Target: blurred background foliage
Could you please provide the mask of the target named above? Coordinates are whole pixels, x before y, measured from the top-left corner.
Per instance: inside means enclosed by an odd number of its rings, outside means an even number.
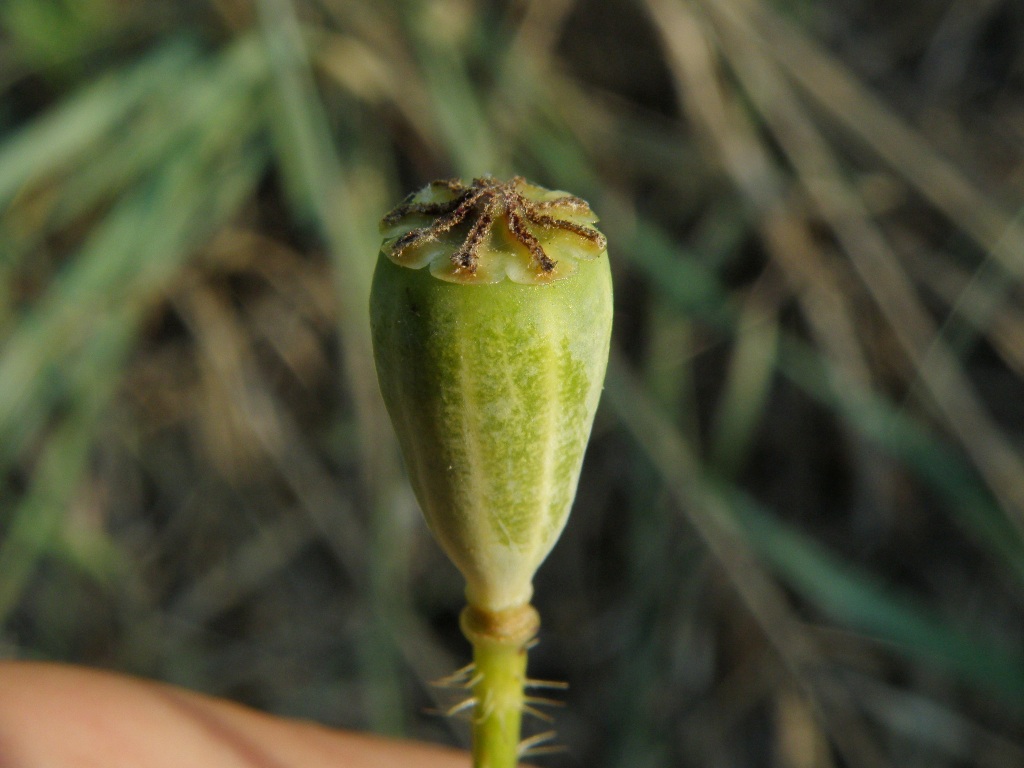
[[[0,654],[121,669],[332,725],[465,744],[463,724],[431,714],[455,702],[428,684],[465,663],[469,652],[457,629],[462,581],[427,535],[403,477],[368,355],[366,304],[381,215],[409,191],[437,177],[517,174],[586,197],[602,217],[616,275],[617,320],[612,365],[572,520],[536,585],[544,625],[531,673],[571,683],[556,725],[564,752],[544,759],[549,766],[1021,766],[1024,756],[1024,226],[1017,212],[1024,197],[1024,10],[1011,0],[832,0],[537,0],[507,3],[478,0],[3,0],[0,24]]]

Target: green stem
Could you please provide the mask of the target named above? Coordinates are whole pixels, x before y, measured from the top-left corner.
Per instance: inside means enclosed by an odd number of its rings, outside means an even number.
[[[464,610],[461,619],[462,631],[474,648],[474,682],[472,690],[476,702],[473,721],[473,768],[515,768],[518,764],[521,719],[524,705],[524,686],[526,679],[527,648],[539,628],[539,616],[532,606],[526,605],[498,612],[490,612],[469,606]]]

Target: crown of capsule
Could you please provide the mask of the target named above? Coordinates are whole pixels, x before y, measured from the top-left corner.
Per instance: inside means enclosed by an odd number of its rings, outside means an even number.
[[[532,185],[519,175],[503,183],[491,177],[476,178],[468,185],[457,179],[435,181],[410,196],[382,219],[383,251],[395,264],[417,269],[427,266],[435,277],[454,283],[495,283],[507,278],[520,284],[542,284],[562,279],[576,272],[579,260],[590,261],[606,250],[606,238],[592,226],[598,220],[587,203],[578,197]]]

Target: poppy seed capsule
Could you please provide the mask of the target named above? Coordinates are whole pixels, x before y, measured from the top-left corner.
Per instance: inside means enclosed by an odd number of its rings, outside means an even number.
[[[533,576],[561,534],[571,507],[606,368],[612,318],[612,284],[604,237],[591,226],[597,219],[581,199],[531,185],[518,177],[503,183],[487,177],[465,184],[457,180],[434,182],[410,197],[381,221],[384,241],[375,271],[371,296],[371,319],[374,353],[382,393],[397,434],[415,493],[431,531],[465,577],[467,601],[473,607],[493,614],[530,603]]]

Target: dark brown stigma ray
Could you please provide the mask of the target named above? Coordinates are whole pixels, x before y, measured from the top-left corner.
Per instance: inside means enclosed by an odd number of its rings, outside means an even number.
[[[478,260],[477,254],[480,244],[490,233],[493,223],[491,215],[485,209],[473,225],[463,244],[451,256],[452,263],[458,268],[472,273],[476,272]]]
[[[510,206],[507,212],[508,225],[510,233],[530,251],[534,259],[545,273],[551,273],[555,268],[556,262],[549,258],[537,238],[526,228],[521,211],[522,206]]]
[[[607,241],[605,236],[595,229],[566,220],[560,219],[545,215],[528,215],[527,219],[530,223],[545,227],[564,230],[577,235],[591,242],[600,250],[604,250],[607,246]]]
[[[459,179],[433,180],[429,186],[443,188],[454,196],[452,200],[430,203],[417,203],[413,201],[420,192],[413,192],[406,196],[400,204],[382,218],[381,227],[386,228],[394,226],[407,216],[413,214],[419,214],[429,216],[442,216],[452,212],[474,191],[472,187],[466,187]]]
[[[587,202],[577,196],[567,195],[555,199],[539,202],[525,201],[524,210],[524,216],[530,223],[543,227],[560,229],[571,232],[595,244],[599,250],[604,250],[607,245],[606,237],[594,228],[579,224],[565,219],[557,218],[549,213],[540,213],[568,209],[576,213],[585,214],[592,214],[591,208]]]
[[[589,204],[581,198],[574,196],[569,195],[541,202],[533,203],[534,207],[540,210],[547,210],[559,208],[568,208],[574,211],[582,213],[592,213]]]
[[[521,188],[529,184],[523,177],[517,176],[503,183],[490,176],[474,178],[469,186],[457,179],[439,180],[431,183],[430,188],[439,188],[454,196],[451,200],[436,202],[415,202],[416,195],[410,196],[384,217],[381,223],[383,227],[394,227],[410,214],[437,218],[432,223],[410,230],[396,239],[390,247],[392,258],[398,258],[406,249],[435,240],[466,222],[471,222],[468,231],[461,245],[451,254],[450,259],[456,270],[476,274],[480,248],[492,232],[494,224],[504,216],[509,235],[528,250],[533,261],[543,273],[549,274],[555,270],[557,262],[549,257],[530,227],[568,231],[604,250],[607,241],[596,229],[558,217],[560,211],[586,215],[592,214],[589,205],[580,198],[568,195],[545,201],[534,201],[525,196]]]
[[[384,228],[395,226],[408,215],[417,214],[429,216],[443,216],[452,212],[472,194],[473,190],[464,186],[459,180],[436,180],[429,185],[433,187],[438,186],[446,189],[455,196],[452,200],[428,203],[424,202],[418,203],[414,202],[418,192],[411,193],[396,207],[382,218],[380,225]]]
[[[455,207],[433,223],[429,225],[411,230],[400,237],[392,246],[392,253],[396,258],[408,247],[435,240],[461,223],[473,209],[477,201],[485,194],[487,190],[470,190],[462,197],[454,201]]]
[[[545,227],[562,229],[571,232],[592,242],[602,251],[607,247],[607,241],[604,235],[594,228],[567,220],[557,218],[549,214],[542,214],[538,211],[556,211],[560,209],[568,209],[579,214],[592,214],[591,208],[588,203],[579,197],[568,195],[554,199],[533,204],[533,210],[528,218],[530,222]]]
[[[387,214],[381,221],[381,226],[385,228],[391,227],[397,224],[408,215],[417,214],[435,217],[445,215],[451,212],[458,206],[460,199],[436,203],[413,203],[411,197]]]

